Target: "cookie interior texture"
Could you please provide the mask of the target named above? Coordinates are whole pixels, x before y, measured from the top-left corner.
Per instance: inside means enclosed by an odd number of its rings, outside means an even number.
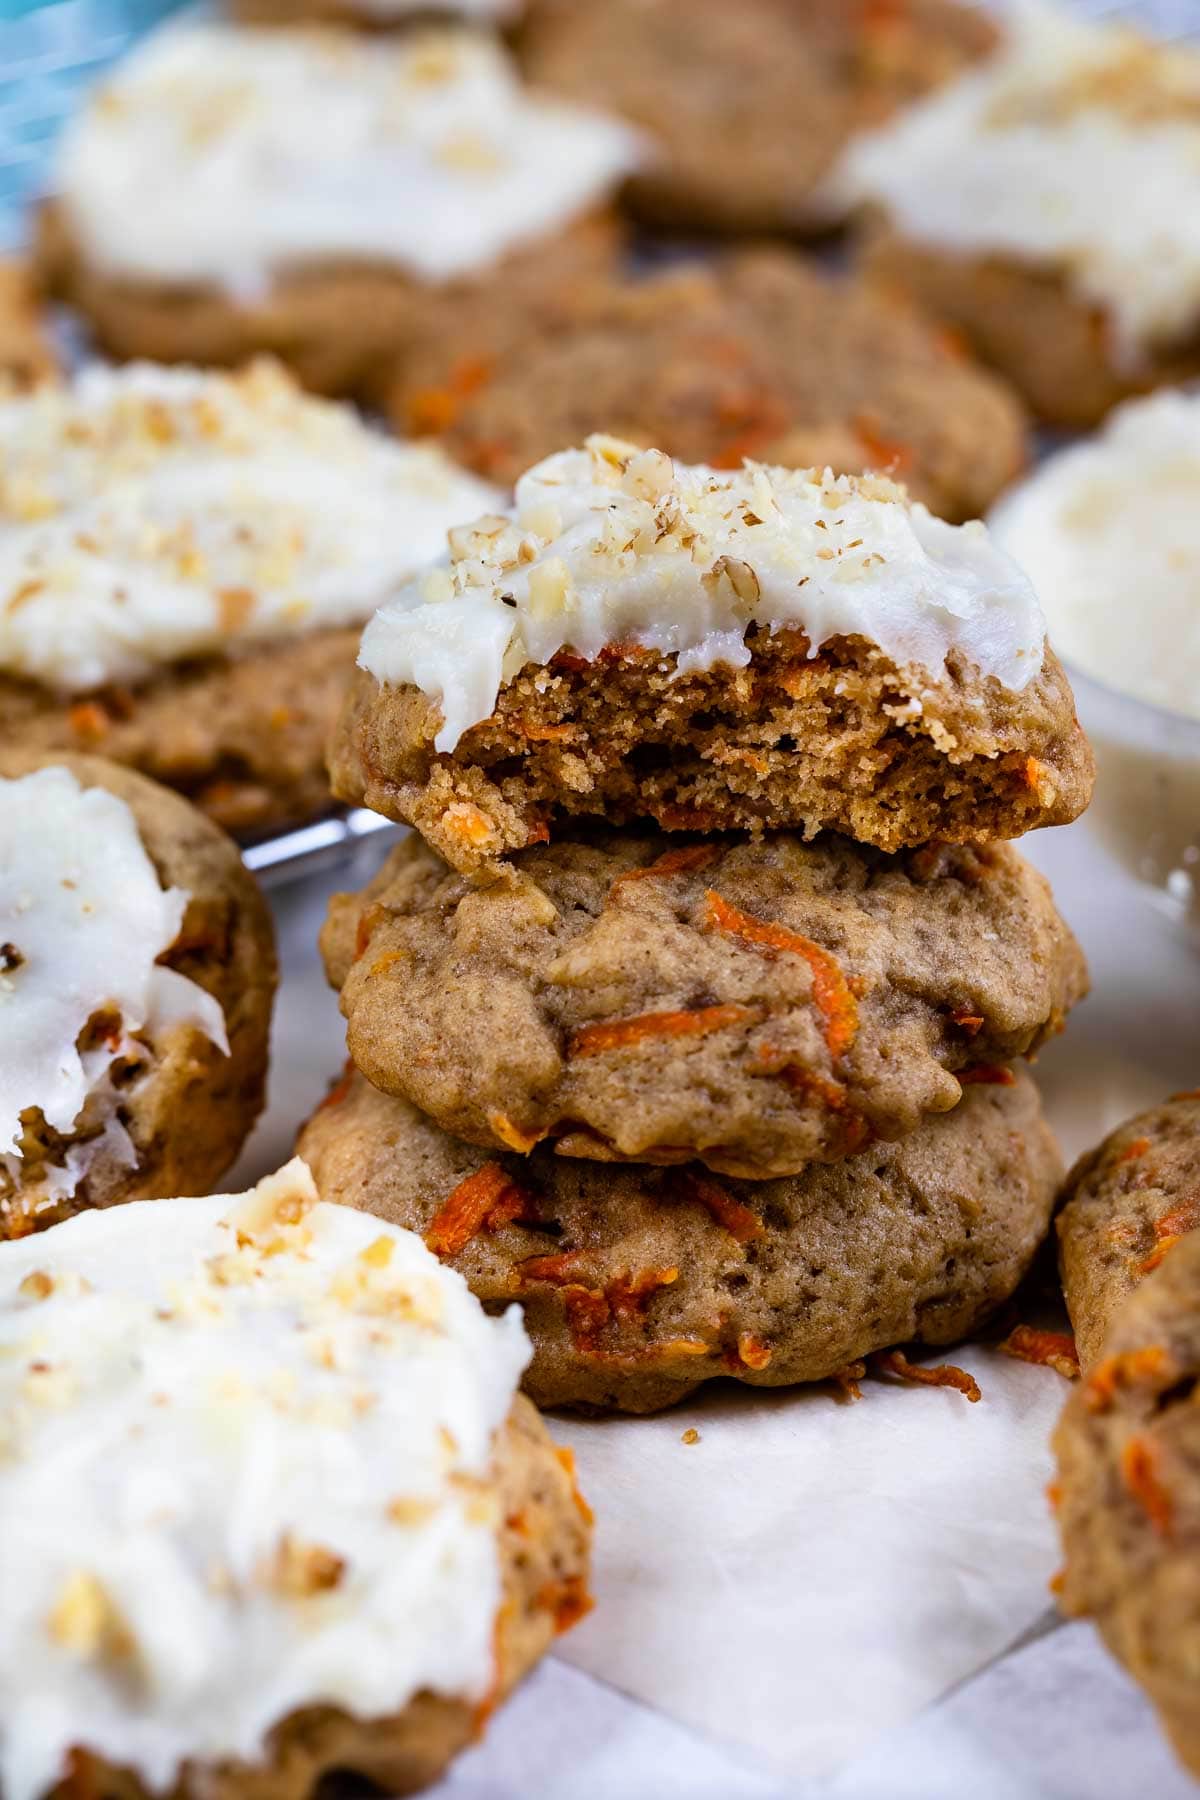
[[[601,7],[580,6],[576,0],[532,0],[520,42],[529,78],[573,99],[622,114],[655,134],[660,156],[627,185],[628,202],[642,219],[654,225],[710,231],[788,233],[825,228],[830,221],[813,196],[849,136],[948,79],[992,47],[996,29],[982,13],[951,0],[915,0],[899,9],[873,7],[865,0],[746,0],[734,8],[715,0],[613,0]]]
[[[1181,1759],[1200,1775],[1200,1682],[1194,1650],[1200,1628],[1200,1533],[1197,1496],[1200,1485],[1200,1412],[1195,1399],[1200,1370],[1200,1234],[1193,1233],[1175,1248],[1114,1317],[1101,1357],[1067,1405],[1056,1434],[1059,1520],[1066,1556],[1062,1602],[1069,1613],[1093,1616],[1108,1646],[1150,1696]]]
[[[502,1499],[500,1547],[504,1602],[496,1625],[497,1684],[484,1708],[424,1691],[394,1718],[358,1718],[336,1707],[307,1707],[284,1718],[271,1734],[261,1763],[186,1764],[169,1793],[169,1800],[308,1800],[328,1777],[358,1778],[385,1793],[404,1796],[430,1785],[458,1752],[477,1738],[492,1709],[501,1703],[578,1613],[586,1587],[590,1538],[589,1513],[575,1488],[569,1464],[562,1459],[531,1404],[519,1395],[497,1444],[495,1479]],[[80,1749],[70,1778],[52,1789],[46,1800],[74,1800],[82,1779],[98,1800],[149,1800],[149,1791],[135,1772]]]
[[[1086,987],[1086,965],[1043,880],[1010,846],[936,847],[892,858],[837,839],[679,840],[672,849],[657,835],[600,833],[519,853],[514,883],[475,888],[410,836],[363,893],[336,897],[321,942],[331,980],[341,988],[351,1057],[376,1087],[405,1096],[453,1134],[492,1149],[520,1148],[552,1135],[560,1155],[680,1163],[697,1156],[714,1169],[752,1180],[800,1172],[811,1159],[836,1160],[875,1139],[896,1139],[959,1101],[963,1081],[1004,1075],[992,1066],[1030,1052],[1057,1030]]]
[[[1060,1263],[1065,1293],[1084,1370],[1095,1363],[1114,1324],[1132,1292],[1163,1262],[1180,1238],[1200,1226],[1200,1092],[1181,1094],[1129,1120],[1074,1165],[1064,1190],[1064,1204],[1057,1221]]]
[[[0,395],[24,392],[56,377],[59,372],[59,363],[47,332],[40,299],[29,268],[21,261],[0,261]]]
[[[961,332],[979,358],[1012,384],[1040,420],[1063,429],[1090,430],[1121,400],[1160,386],[1193,380],[1200,371],[1200,331],[1170,347],[1149,347],[1137,360],[1115,358],[1104,308],[1079,295],[1062,272],[1000,255],[969,257],[908,240],[876,223],[865,235],[861,264],[865,273]]]
[[[1013,1291],[1045,1234],[1062,1168],[1031,1081],[970,1089],[955,1111],[927,1122],[897,1145],[879,1146],[837,1165],[813,1165],[799,1177],[763,1182],[720,1181],[697,1165],[675,1168],[595,1164],[548,1153],[490,1155],[447,1135],[405,1101],[383,1095],[352,1069],[303,1131],[299,1144],[324,1198],[351,1204],[418,1231],[462,1272],[489,1310],[519,1299],[536,1352],[524,1388],[539,1404],[644,1413],[671,1405],[708,1379],[725,1375],[763,1386],[822,1380],[876,1349],[903,1342],[944,1345],[967,1336]]]
[[[278,277],[261,299],[238,299],[214,287],[169,285],[113,274],[91,263],[60,208],[48,201],[39,213],[36,249],[37,271],[50,292],[84,314],[98,347],[112,356],[235,368],[264,350],[281,359],[305,387],[328,396],[368,394],[377,388],[381,366],[389,369],[432,329],[443,331],[447,344],[461,337],[464,354],[471,354],[479,320],[499,313],[513,339],[535,337],[543,322],[570,305],[577,287],[610,270],[623,242],[614,218],[607,211],[586,217],[549,240],[518,250],[473,278],[428,285],[384,263],[318,261]]]
[[[553,328],[505,353],[483,319],[475,356],[464,358],[461,345],[431,334],[382,396],[399,429],[408,434],[435,433],[459,462],[509,484],[540,459],[599,430],[658,448],[685,461],[737,468],[744,457],[801,467],[827,465],[842,473],[889,466],[931,509],[952,521],[980,515],[1023,467],[1027,449],[1022,408],[1004,386],[965,359],[961,349],[905,306],[885,299],[861,282],[835,277],[785,250],[763,249],[642,279],[599,285]]]
[[[237,1156],[264,1102],[271,1012],[277,976],[273,929],[267,909],[233,842],[183,800],[137,774],[94,757],[40,754],[0,746],[0,777],[15,778],[49,765],[68,768],[84,787],[102,786],[129,805],[163,887],[179,886],[191,895],[178,941],[164,961],[214,996],[223,1009],[230,1048],[228,1057],[191,1024],[172,1024],[147,1037],[151,1057],[144,1073],[133,1070],[119,1113],[139,1155],[132,1170],[99,1156],[70,1198],[50,1202],[42,1169],[80,1137],[66,1139],[32,1118],[23,1145],[23,1172],[13,1192],[0,1191],[0,1238],[21,1236],[87,1208],[167,1194],[211,1193]]]
[[[803,632],[747,632],[750,664],[677,674],[675,657],[612,644],[591,663],[563,653],[546,669],[530,664],[502,687],[492,716],[463,733],[452,753],[434,750],[441,709],[415,685],[389,687],[359,669],[330,748],[330,769],[338,796],[414,826],[447,861],[466,872],[493,870],[498,857],[558,833],[567,818],[602,815],[614,825],[651,817],[664,831],[795,829],[810,837],[825,829],[891,851],[939,839],[981,844],[1076,818],[1090,800],[1094,768],[1065,673],[1049,647],[1040,673],[1018,693],[980,675],[952,654],[941,677],[897,666],[865,638],[833,638],[813,657]]]

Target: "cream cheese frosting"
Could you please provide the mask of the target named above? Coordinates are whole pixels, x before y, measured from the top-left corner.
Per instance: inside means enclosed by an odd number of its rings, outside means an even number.
[[[1081,297],[1107,309],[1119,358],[1135,362],[1139,348],[1191,334],[1200,319],[1200,53],[1157,44],[1115,24],[1086,22],[1040,0],[1016,0],[1007,15],[1003,46],[990,60],[850,145],[833,183],[839,202],[880,201],[897,229],[909,239],[969,256],[1005,255],[1062,272]]]
[[[134,1035],[182,1020],[193,1024],[227,1053],[228,1045],[221,1006],[198,985],[155,960],[176,941],[189,897],[179,889],[163,890],[127,803],[101,787],[83,788],[71,771],[50,767],[16,779],[0,779],[0,1177],[20,1178],[22,1115],[34,1108],[54,1131],[69,1137],[87,1109],[90,1134],[50,1171],[50,1198],[73,1193],[99,1146],[131,1167],[137,1156],[116,1115],[117,1098],[107,1079],[115,1063],[145,1056]],[[90,1044],[84,1030],[101,1017],[106,1027]]]
[[[541,462],[519,480],[512,515],[492,514],[450,533],[450,565],[434,567],[375,615],[363,635],[359,664],[386,685],[414,684],[442,708],[436,749],[452,751],[463,732],[492,714],[501,684],[527,664],[545,665],[565,647],[590,661],[610,642],[633,642],[677,657],[678,672],[750,661],[747,626],[803,628],[813,656],[830,637],[860,634],[901,665],[916,665],[936,679],[953,651],[1009,689],[1021,689],[1040,671],[1044,654],[1044,625],[1036,594],[1020,570],[992,541],[982,523],[949,526],[883,477],[852,477],[747,464],[737,473],[675,463],[665,453],[598,436]]]
[[[218,284],[236,295],[260,293],[278,271],[324,259],[369,259],[394,264],[422,282],[440,283],[487,268],[512,250],[552,235],[605,200],[642,159],[642,141],[626,124],[525,91],[503,48],[482,34],[435,29],[384,40],[337,32],[240,28],[216,22],[170,23],[146,39],[103,85],[65,134],[56,170],[61,203],[90,263],[116,274],[166,282]]]
[[[184,1760],[260,1759],[268,1730],[299,1707],[328,1703],[365,1719],[397,1715],[418,1691],[481,1701],[493,1677],[493,1630],[502,1597],[492,1450],[530,1352],[518,1308],[489,1319],[460,1275],[442,1267],[416,1236],[352,1209],[319,1202],[308,1168],[297,1160],[246,1196],[140,1202],[79,1216],[38,1237],[0,1246],[0,1786],[7,1800],[36,1800],[62,1776],[74,1745],[131,1768],[151,1791],[170,1790]]]
[[[993,514],[993,535],[1026,567],[1045,597],[1055,644],[1072,666],[1112,687],[1160,707],[1200,719],[1200,394],[1167,390],[1119,408],[1100,434],[1055,454],[1005,499]],[[1130,630],[1131,608],[1138,628]]]
[[[236,375],[148,365],[85,368],[67,385],[0,402],[0,670],[67,692],[140,679],[175,661],[360,621],[444,546],[446,528],[499,496],[431,447],[396,443],[366,428],[349,408],[305,396],[278,366],[263,361]]]

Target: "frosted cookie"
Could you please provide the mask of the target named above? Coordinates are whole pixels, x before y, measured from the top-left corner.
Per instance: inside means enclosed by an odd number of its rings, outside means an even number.
[[[1001,383],[966,360],[949,336],[854,279],[837,279],[785,249],[729,255],[711,264],[600,287],[555,330],[495,353],[496,327],[481,319],[475,354],[467,357],[433,333],[384,393],[384,405],[402,431],[435,435],[456,459],[509,485],[538,460],[597,430],[659,447],[684,460],[737,469],[745,456],[797,466],[831,466],[840,474],[880,468],[903,479],[912,495],[953,521],[979,515],[1022,469],[1027,454],[1022,408]]]
[[[54,379],[58,372],[58,360],[47,333],[41,307],[27,267],[21,262],[0,260],[0,397],[13,392],[20,393]]]
[[[638,213],[651,224],[702,230],[791,233],[823,228],[832,216],[819,195],[820,184],[842,145],[856,132],[956,73],[991,46],[995,29],[980,12],[948,0],[774,0],[608,0],[593,6],[575,0],[532,0],[520,43],[530,78],[573,99],[607,106],[654,134],[660,154],[630,185],[630,198]]]
[[[378,1088],[404,1096],[452,1134],[492,1149],[528,1149],[547,1137],[561,1155],[673,1163],[699,1157],[711,1168],[751,1180],[798,1173],[812,1160],[837,1160],[877,1138],[896,1139],[959,1102],[963,1084],[1008,1078],[996,1065],[1036,1050],[1086,990],[1086,965],[1043,880],[1010,846],[932,848],[893,859],[834,838],[806,845],[796,838],[686,840],[664,852],[662,836],[605,835],[520,852],[515,884],[475,888],[410,836],[362,894],[335,896],[321,942],[328,972],[341,993],[352,1060]]]
[[[1200,371],[1200,56],[1192,49],[1161,46],[1111,23],[1091,24],[1037,0],[1023,0],[1013,9],[1002,46],[992,59],[848,148],[833,186],[842,199],[871,202],[884,225],[867,265],[964,331],[983,356],[1008,376],[1045,420],[1086,428],[1124,395]]]
[[[1172,712],[1200,715],[1200,394],[1168,391],[1122,405],[1097,436],[1058,451],[1002,501],[989,520],[994,537],[1026,570],[1045,599],[1055,643],[1074,668],[1109,686]],[[1138,595],[1137,628],[1130,631],[1129,597]]]
[[[824,1380],[877,1349],[911,1341],[942,1346],[971,1334],[1014,1289],[1047,1229],[1061,1166],[1031,1082],[972,1087],[954,1112],[927,1121],[901,1142],[780,1180],[740,1182],[710,1176],[700,1165],[664,1168],[570,1160],[540,1148],[527,1157],[489,1154],[450,1137],[405,1101],[384,1095],[352,1071],[307,1126],[299,1141],[322,1194],[421,1232],[432,1249],[463,1273],[487,1307],[520,1299],[535,1352],[524,1386],[538,1403],[645,1412],[675,1403],[703,1381],[722,1376],[765,1386]]]
[[[257,30],[213,22],[170,23],[148,37],[108,79],[65,133],[57,166],[57,193],[41,238],[44,278],[83,311],[100,346],[116,355],[223,365],[267,348],[291,364],[306,385],[335,393],[356,390],[381,354],[394,355],[429,320],[452,332],[456,308],[488,307],[508,315],[534,336],[538,315],[616,253],[611,197],[643,153],[639,139],[620,121],[525,93],[501,46],[480,34],[433,31],[385,38],[312,30]]]
[[[1076,1163],[1069,1176],[1057,1224],[1060,1263],[1068,1306],[1084,1371],[1096,1362],[1131,1292],[1172,1253],[1179,1240],[1200,1226],[1200,1094],[1183,1093],[1127,1122]]]
[[[262,1105],[276,967],[269,914],[233,843],[182,799],[123,769],[91,757],[56,758],[0,747],[0,1239],[23,1236],[76,1212],[161,1193],[205,1191],[232,1165]]]
[[[356,1776],[391,1794],[408,1794],[432,1781],[554,1639],[587,1608],[588,1515],[569,1468],[516,1388],[530,1351],[516,1308],[494,1320],[411,1234],[349,1209],[319,1204],[308,1170],[296,1161],[246,1195],[161,1201],[78,1218],[30,1244],[0,1245],[0,1559],[5,1577],[0,1631],[0,1783],[7,1800],[64,1800],[80,1788],[112,1800],[307,1800],[327,1776]]]
[[[614,825],[649,816],[666,830],[829,829],[888,850],[942,838],[976,843],[1075,818],[1090,798],[1092,760],[1031,585],[977,523],[956,528],[935,518],[890,481],[749,465],[731,473],[673,463],[666,454],[599,437],[539,464],[518,482],[515,516],[489,516],[450,534],[451,558],[378,612],[363,635],[358,674],[330,753],[337,792],[414,826],[455,868],[487,873],[504,853],[556,835],[571,816],[604,815]]]
[[[1092,1617],[1108,1647],[1152,1700],[1176,1753],[1193,1774],[1200,1775],[1200,1685],[1194,1649],[1200,1627],[1200,1411],[1195,1398],[1200,1371],[1200,1235],[1193,1233],[1114,1317],[1102,1360],[1069,1400],[1055,1436],[1059,1478],[1053,1486],[1065,1554],[1061,1602],[1068,1614]]]
[[[496,500],[496,492],[428,447],[401,445],[365,428],[349,409],[310,399],[276,366],[263,362],[235,376],[146,366],[84,369],[70,384],[0,403],[0,744],[47,750],[95,750],[181,789],[225,827],[255,832],[300,821],[330,808],[323,750],[351,674],[361,622],[443,547],[447,526]]]

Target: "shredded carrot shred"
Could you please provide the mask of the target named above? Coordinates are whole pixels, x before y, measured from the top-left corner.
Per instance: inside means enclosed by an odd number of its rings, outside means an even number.
[[[1162,1238],[1167,1237],[1176,1238],[1200,1227],[1200,1197],[1188,1197],[1154,1222],[1156,1237]]]
[[[426,1246],[441,1258],[456,1256],[481,1230],[494,1231],[524,1215],[529,1198],[498,1163],[488,1163],[459,1183],[437,1212],[425,1236]]]
[[[835,1383],[838,1390],[838,1400],[845,1402],[857,1401],[862,1399],[861,1381],[867,1376],[866,1363],[862,1359],[848,1363],[834,1372],[830,1378]]]
[[[365,952],[376,929],[388,916],[388,909],[382,903],[374,902],[363,910],[359,918],[356,930],[355,947],[356,957],[361,957]]]
[[[603,1291],[580,1284],[571,1283],[563,1286],[563,1303],[569,1332],[576,1350],[585,1352],[599,1349],[601,1333],[612,1318],[612,1310]]]
[[[537,1594],[538,1607],[554,1615],[556,1633],[560,1635],[569,1630],[593,1609],[594,1601],[587,1589],[585,1578],[576,1574],[560,1581],[547,1583]]]
[[[981,1391],[973,1376],[955,1365],[947,1364],[929,1367],[912,1364],[904,1353],[898,1350],[874,1354],[869,1360],[872,1373],[892,1376],[905,1383],[953,1388],[960,1392],[972,1403],[981,1400]]]
[[[854,421],[854,431],[873,468],[889,473],[903,474],[913,467],[915,456],[912,446],[902,441],[887,439],[878,428],[878,421],[866,414],[859,414]]]
[[[1124,1446],[1120,1460],[1121,1476],[1128,1492],[1143,1509],[1155,1531],[1164,1536],[1170,1535],[1173,1515],[1172,1498],[1161,1479],[1159,1446],[1145,1436],[1133,1436]]]
[[[676,1266],[667,1268],[645,1270],[636,1276],[628,1274],[618,1276],[605,1287],[604,1296],[617,1319],[631,1319],[641,1315],[656,1292],[678,1281],[679,1270]]]
[[[598,1022],[581,1027],[572,1036],[569,1049],[570,1056],[583,1058],[637,1045],[649,1039],[699,1036],[760,1022],[764,1015],[761,1007],[726,1004],[696,1009],[647,1013],[629,1018]]]
[[[977,1036],[986,1021],[982,1016],[974,1014],[963,1008],[954,1008],[950,1015],[953,1023],[969,1037]]]
[[[656,820],[666,831],[708,831],[716,826],[716,816],[711,809],[676,806],[662,806],[653,815]]]
[[[1017,1079],[1011,1069],[1000,1065],[984,1064],[976,1064],[955,1072],[960,1086],[981,1085],[1014,1086]]]
[[[518,1265],[518,1274],[522,1281],[544,1281],[552,1283],[566,1283],[574,1280],[581,1263],[585,1261],[587,1253],[582,1250],[574,1250],[541,1257],[527,1258]]]
[[[1118,1165],[1137,1159],[1144,1155],[1151,1147],[1151,1140],[1145,1136],[1134,1139],[1125,1148],[1117,1159]]]
[[[1058,1599],[1064,1591],[1066,1578],[1065,1569],[1058,1569],[1049,1579],[1047,1585],[1049,1592]]]
[[[594,1522],[595,1514],[589,1503],[579,1488],[577,1476],[576,1462],[573,1450],[568,1446],[554,1445],[556,1457],[566,1474],[571,1486],[573,1501],[585,1524],[590,1525]]]
[[[1167,1348],[1162,1345],[1150,1345],[1139,1349],[1110,1355],[1097,1364],[1088,1379],[1085,1390],[1087,1405],[1091,1411],[1104,1411],[1111,1405],[1119,1388],[1143,1385],[1156,1389],[1170,1384],[1177,1376],[1177,1368]]]
[[[750,1332],[740,1334],[737,1343],[737,1352],[739,1361],[752,1371],[759,1371],[766,1368],[772,1360],[773,1351],[770,1345],[757,1334]]]
[[[532,742],[555,742],[568,741],[575,735],[576,727],[570,724],[548,725],[535,725],[520,720],[518,729],[526,739]]]
[[[488,1114],[488,1124],[493,1133],[508,1149],[521,1154],[528,1154],[546,1134],[544,1132],[530,1133],[523,1132],[507,1115],[499,1111],[493,1111]]]
[[[1081,1371],[1074,1336],[1019,1324],[998,1347],[1000,1351],[1019,1360],[1051,1368],[1067,1379],[1076,1379]]]
[[[1052,1512],[1057,1513],[1061,1508],[1063,1496],[1062,1484],[1056,1480],[1051,1480],[1047,1485],[1045,1491],[1047,1501]]]
[[[69,706],[68,719],[72,732],[77,736],[97,740],[107,732],[110,722],[107,712],[99,703],[91,701],[79,701]]]
[[[730,1234],[740,1244],[745,1244],[764,1235],[764,1227],[758,1214],[735,1198],[718,1183],[689,1169],[676,1173],[672,1183],[685,1199],[693,1201],[705,1208],[715,1223]]]
[[[1151,1273],[1159,1267],[1180,1240],[1178,1235],[1162,1238],[1156,1246],[1137,1266],[1137,1272],[1143,1276]]]
[[[814,1071],[797,1064],[788,1064],[778,1071],[780,1076],[795,1091],[808,1094],[816,1098],[831,1112],[843,1116],[842,1141],[846,1154],[853,1154],[864,1146],[871,1134],[867,1120],[851,1108],[847,1091],[841,1084],[830,1081]]]
[[[852,1044],[859,1028],[857,1003],[840,966],[826,950],[812,940],[774,922],[761,920],[732,905],[713,889],[706,892],[707,922],[711,928],[721,930],[769,956],[784,953],[800,955],[808,964],[813,977],[813,998],[824,1022],[824,1036],[831,1056],[836,1062]]]
[[[718,855],[717,847],[709,845],[693,845],[667,851],[646,866],[629,870],[616,877],[609,890],[611,899],[627,884],[650,878],[666,877],[674,874],[698,871],[710,865]]]

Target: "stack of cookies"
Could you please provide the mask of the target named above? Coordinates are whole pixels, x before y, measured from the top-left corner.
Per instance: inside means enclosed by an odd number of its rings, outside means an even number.
[[[1083,959],[1042,878],[1003,840],[1078,816],[1090,798],[1091,758],[1031,587],[980,525],[946,525],[888,480],[747,465],[722,473],[599,436],[527,472],[510,515],[487,516],[450,534],[450,557],[371,621],[332,755],[340,794],[416,827],[365,891],[334,900],[322,947],[348,1023],[352,1066],[300,1140],[322,1193],[417,1230],[492,1309],[520,1299],[535,1349],[525,1386],[540,1403],[651,1412],[720,1374],[763,1385],[852,1377],[874,1351],[962,1339],[1011,1293],[1045,1234],[1061,1169],[1032,1084],[1012,1066],[1056,1032],[1087,986]]]

